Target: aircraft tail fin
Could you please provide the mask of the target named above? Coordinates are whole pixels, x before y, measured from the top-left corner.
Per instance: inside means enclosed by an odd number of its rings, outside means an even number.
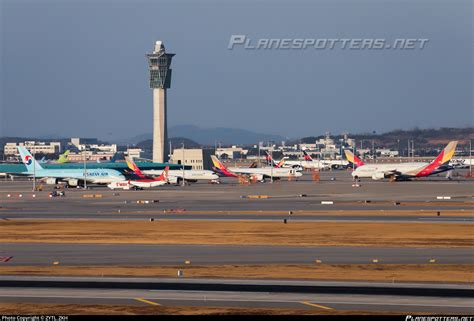
[[[285,163],[285,159],[283,157],[275,166],[276,168],[280,168],[283,167],[284,163]]]
[[[119,154],[118,156],[119,153],[117,151],[117,154],[116,152],[110,160],[110,163],[115,163],[118,158]]]
[[[305,161],[313,161],[312,157],[304,150],[303,149],[303,153]]]
[[[69,161],[68,158],[68,156],[70,152],[70,150],[66,150],[63,154],[60,155],[57,161],[57,163],[65,163]]]
[[[156,180],[159,181],[168,181],[169,170],[169,166],[166,166],[162,173]]]
[[[225,165],[223,165],[215,155],[211,155],[211,159],[213,163],[215,171],[223,175],[231,177],[237,177],[237,175],[229,171]]]
[[[34,174],[35,170],[42,170],[43,168],[34,158],[27,149],[23,146],[17,146],[18,150],[20,154],[22,162],[24,163],[27,169],[28,173]]]
[[[428,165],[419,172],[416,176],[420,177],[421,176],[426,176],[430,175],[433,171],[437,169],[442,165],[448,163],[452,158],[454,156],[456,147],[458,143],[458,141],[450,141],[448,144],[434,160]]]
[[[131,157],[126,157],[125,159],[128,167],[138,176],[141,178],[145,178],[145,176],[138,167],[135,163]]]
[[[220,161],[215,155],[211,155],[211,159],[213,163],[214,167],[220,170],[225,170],[227,169]]]
[[[364,162],[350,151],[351,150],[345,149],[344,151],[347,159],[350,163],[354,164],[358,167],[364,165]]]

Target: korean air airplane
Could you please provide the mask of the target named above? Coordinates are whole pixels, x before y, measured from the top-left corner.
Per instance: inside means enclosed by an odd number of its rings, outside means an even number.
[[[86,171],[83,169],[44,169],[34,158],[26,148],[22,146],[17,146],[23,163],[26,165],[27,171],[22,173],[23,175],[34,176],[38,178],[45,178],[47,184],[56,184],[58,180],[68,182],[69,185],[76,186],[86,181],[89,183],[98,184],[109,184],[116,181],[121,181],[125,180],[125,176],[118,171],[111,169],[86,169]]]

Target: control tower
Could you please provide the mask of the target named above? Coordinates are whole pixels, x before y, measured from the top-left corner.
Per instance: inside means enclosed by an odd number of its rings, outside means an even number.
[[[172,71],[170,68],[172,57],[176,54],[166,53],[165,48],[162,41],[156,41],[153,53],[147,54],[149,65],[149,71],[150,75],[149,80],[150,87],[153,91],[153,162],[157,162],[162,163],[168,160],[167,126],[167,88],[170,88]]]

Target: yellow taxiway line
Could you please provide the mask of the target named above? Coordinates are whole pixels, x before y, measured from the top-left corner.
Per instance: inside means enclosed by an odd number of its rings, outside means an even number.
[[[306,305],[319,308],[327,310],[334,310],[333,308],[325,306],[312,303],[311,302],[303,301],[304,302],[299,302],[301,303],[305,305]]]
[[[160,306],[160,304],[155,302],[151,301],[141,298],[135,298],[135,300],[140,301],[144,303],[146,303],[152,305]]]

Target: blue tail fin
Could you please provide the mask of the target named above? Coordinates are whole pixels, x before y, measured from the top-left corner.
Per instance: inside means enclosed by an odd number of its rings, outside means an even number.
[[[27,169],[28,173],[32,173],[36,170],[41,170],[43,169],[41,165],[39,164],[25,147],[21,146],[17,146],[19,152],[21,157],[22,162],[24,163]]]
[[[117,154],[116,152],[110,160],[110,163],[115,163],[118,158],[119,154],[118,156],[119,153],[117,151]]]

